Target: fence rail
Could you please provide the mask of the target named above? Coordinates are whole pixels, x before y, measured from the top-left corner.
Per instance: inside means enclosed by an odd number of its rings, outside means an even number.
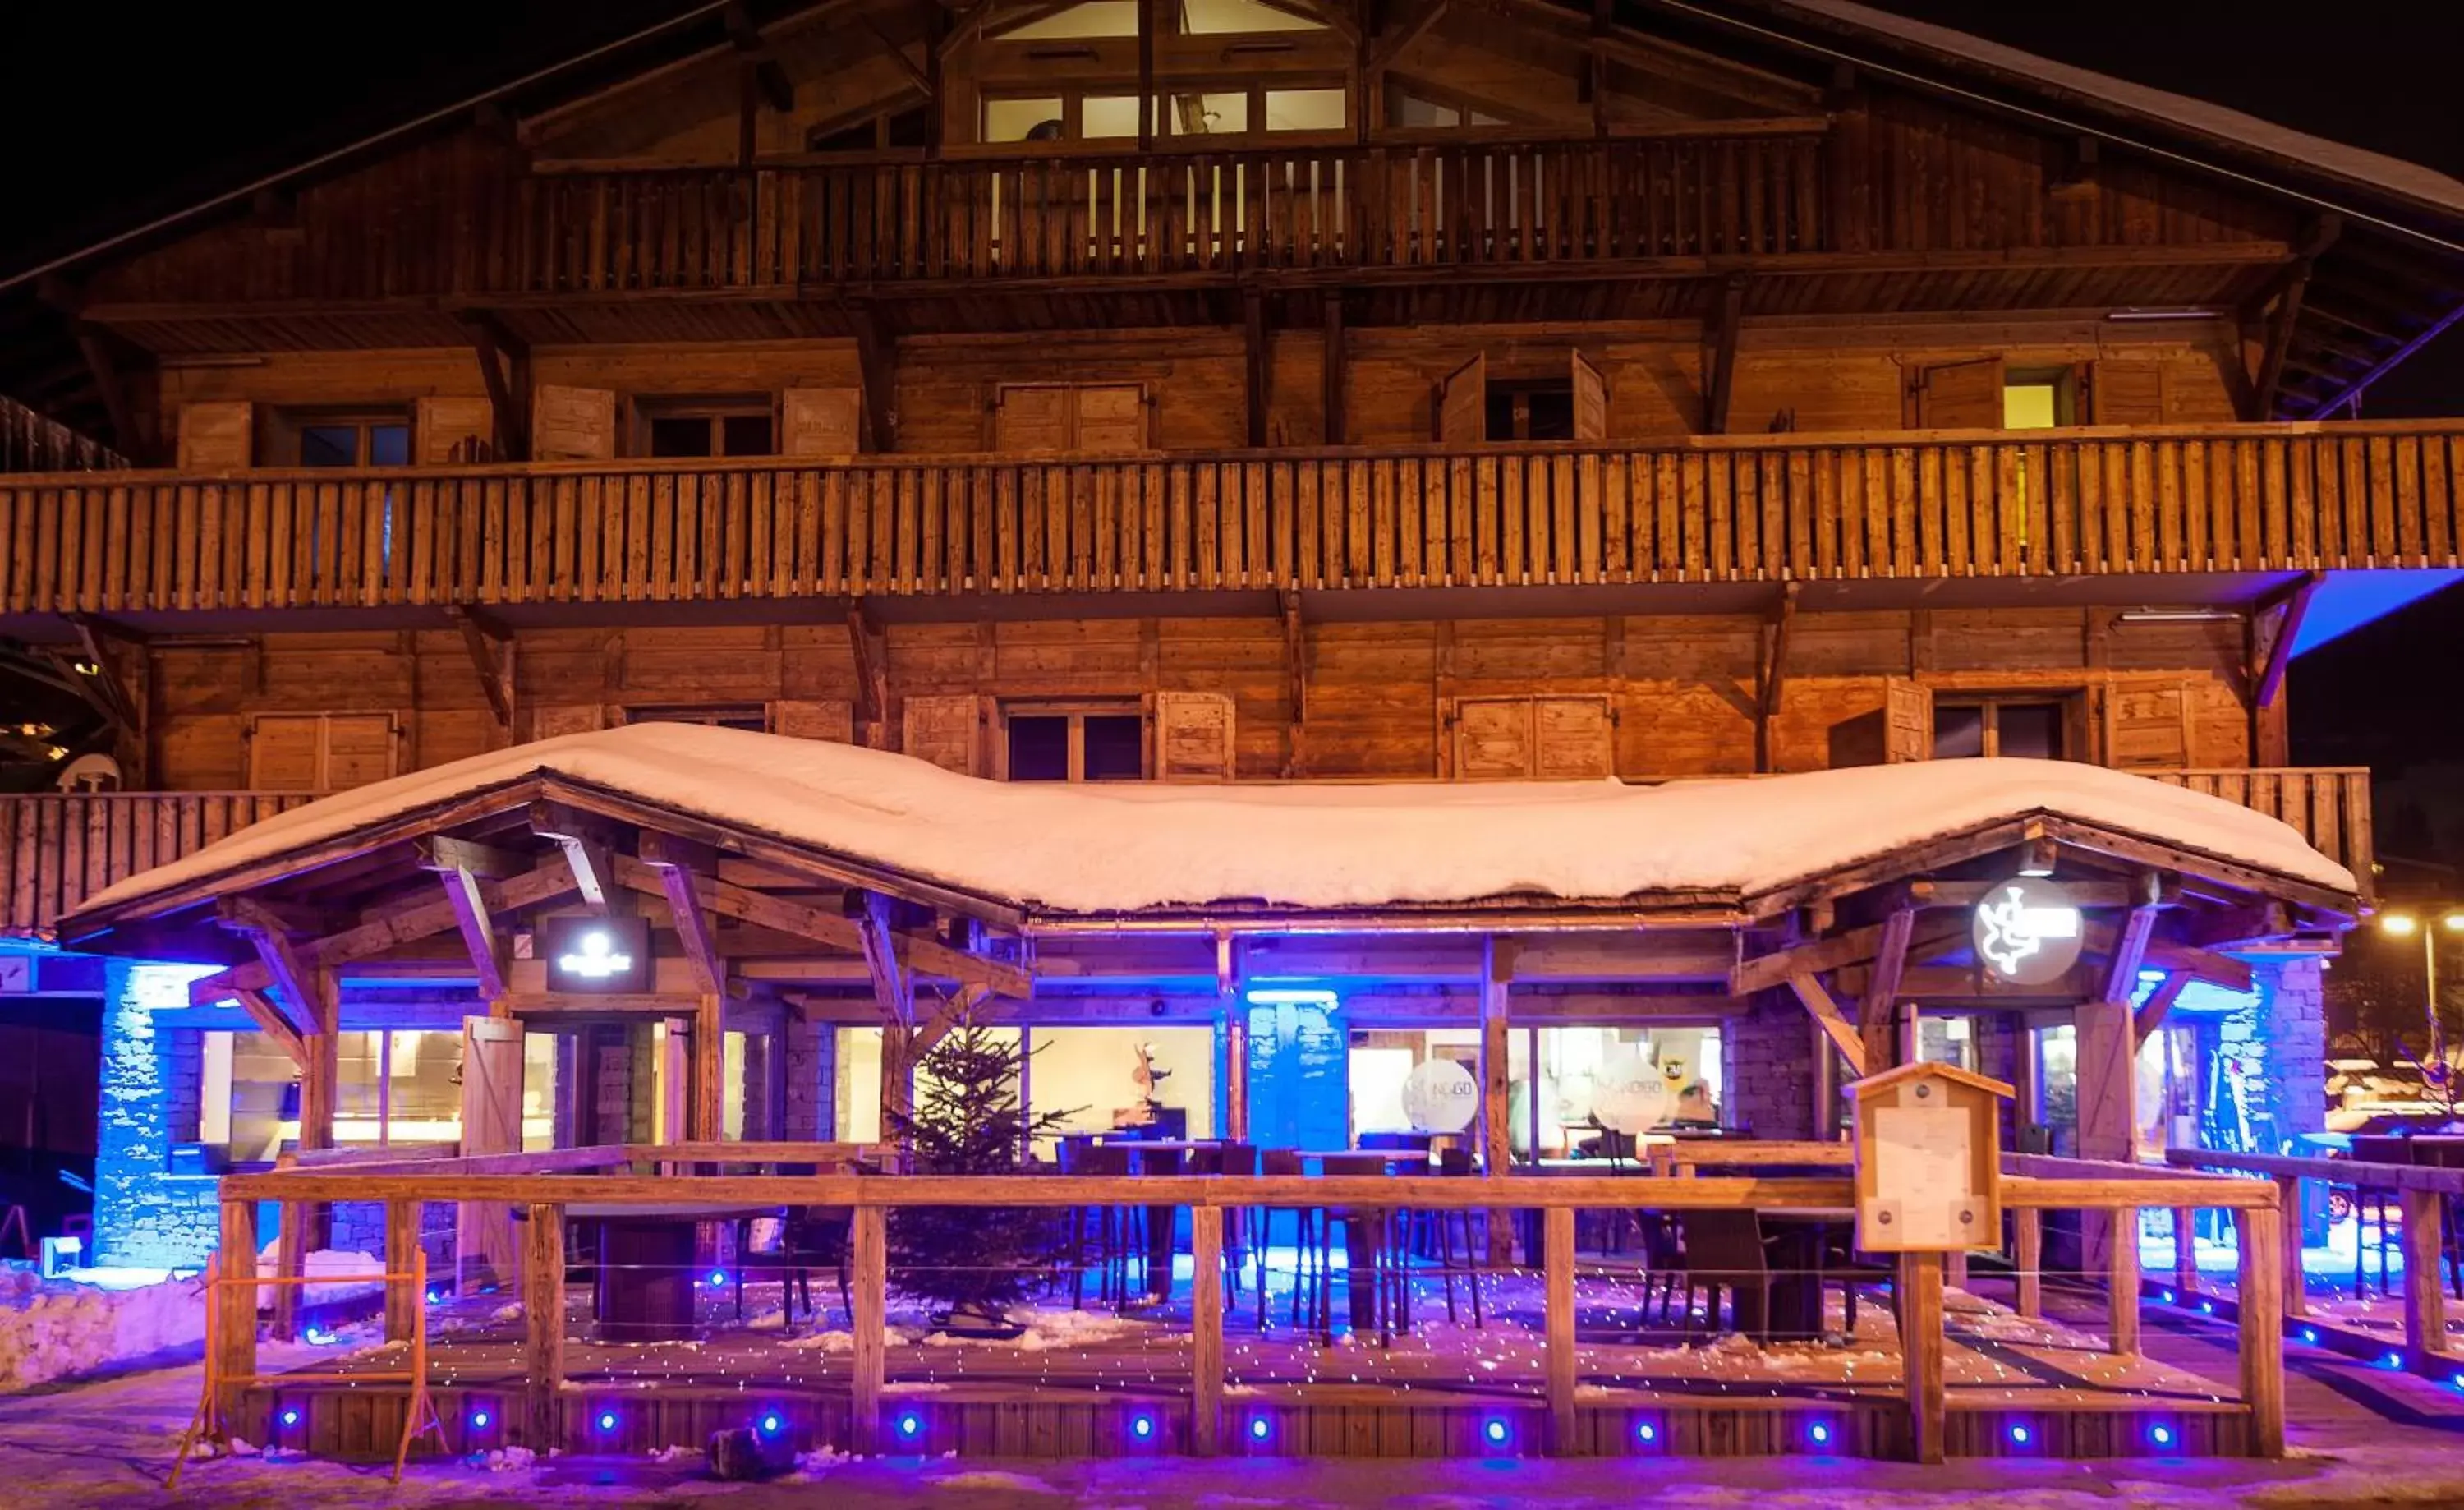
[[[2367,767],[2254,767],[2250,768],[2151,768],[2135,771],[2151,779],[2211,794],[2280,819],[2300,833],[2312,846],[2353,871],[2364,896],[2375,894],[2371,776]]]
[[[178,858],[240,829],[313,799],[310,794],[275,792],[165,792],[157,793],[53,793],[0,796],[0,936],[40,934],[92,895],[123,878]]]
[[[1032,456],[883,456],[691,463],[630,461],[371,470],[76,474],[0,479],[0,612],[173,611],[460,604],[598,603],[810,596],[1504,586],[2276,571],[2464,565],[2464,426],[2393,423],[2186,428],[1695,438],[1676,442]]]

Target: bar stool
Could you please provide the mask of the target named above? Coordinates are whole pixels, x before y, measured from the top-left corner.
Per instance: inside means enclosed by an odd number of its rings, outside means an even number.
[[[1128,1299],[1128,1257],[1133,1253],[1144,1253],[1144,1211],[1136,1206],[1107,1204],[1072,1208],[1069,1242],[1073,1309],[1084,1309],[1083,1290],[1090,1231],[1099,1271],[1098,1302],[1119,1305]],[[1128,1182],[1132,1174],[1132,1150],[1122,1146],[1090,1144],[1080,1147],[1064,1146],[1064,1174]]]
[[[1249,1233],[1255,1230],[1260,1209],[1227,1208],[1223,1212],[1222,1248],[1225,1263],[1224,1288],[1227,1311],[1236,1310],[1242,1274],[1247,1260]],[[1223,1143],[1211,1149],[1194,1151],[1193,1160],[1200,1153],[1210,1155],[1215,1167],[1211,1172],[1231,1177],[1256,1177],[1261,1171],[1260,1151],[1256,1145],[1243,1143]],[[1261,1277],[1259,1306],[1264,1316],[1264,1249],[1258,1255]]]
[[[1348,1310],[1361,1284],[1360,1262],[1364,1257],[1372,1271],[1370,1315],[1382,1344],[1390,1343],[1397,1324],[1408,1325],[1406,1277],[1392,1239],[1394,1209],[1383,1206],[1337,1206],[1320,1209],[1318,1282],[1315,1297],[1316,1325],[1321,1338],[1331,1338],[1331,1239],[1338,1225],[1345,1230],[1349,1259],[1346,1274]],[[1392,1173],[1392,1161],[1382,1152],[1326,1155],[1322,1161],[1322,1173],[1329,1179],[1382,1177]]]
[[[1263,1332],[1267,1324],[1268,1274],[1275,1215],[1287,1210],[1293,1219],[1294,1277],[1288,1324],[1300,1325],[1303,1296],[1309,1282],[1311,1262],[1319,1254],[1320,1212],[1314,1208],[1304,1206],[1292,1208],[1259,1208],[1258,1327]],[[1306,1174],[1305,1163],[1296,1149],[1265,1149],[1260,1152],[1260,1169],[1264,1177],[1298,1178]]]
[[[1483,1246],[1475,1241],[1472,1210],[1466,1208],[1416,1213],[1427,1219],[1434,1241],[1433,1264],[1441,1277],[1449,1324],[1458,1322],[1454,1283],[1458,1272],[1465,1277],[1469,1288],[1470,1307],[1476,1328],[1485,1328],[1481,1285]],[[1451,1147],[1439,1151],[1436,1171],[1441,1178],[1468,1177],[1474,1173],[1474,1161],[1468,1148]],[[1455,1242],[1459,1235],[1462,1243],[1462,1262],[1457,1261]]]

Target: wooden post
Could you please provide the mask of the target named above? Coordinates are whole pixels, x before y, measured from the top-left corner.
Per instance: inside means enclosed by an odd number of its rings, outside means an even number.
[[[226,1434],[243,1426],[239,1414],[248,1382],[255,1376],[257,1353],[257,1208],[253,1200],[224,1201],[220,1209],[219,1266],[224,1285],[216,1297],[221,1308],[218,1331],[219,1353],[214,1366],[222,1395],[214,1407]]]
[[[1946,1286],[1955,1289],[1965,1289],[1969,1281],[1969,1255],[1965,1249],[1947,1254],[1944,1266]]]
[[[851,1431],[853,1450],[860,1454],[876,1451],[886,1367],[885,1343],[887,1277],[885,1211],[882,1208],[867,1206],[854,1210],[850,1238],[853,1343],[850,1356]]]
[[[2140,1351],[2141,1271],[2138,1238],[2138,1213],[2136,1208],[2123,1208],[2110,1211],[2110,1239],[2106,1250],[2109,1328],[2108,1350],[2118,1355],[2135,1355]]]
[[[2128,1163],[2135,1157],[2136,1054],[2132,1007],[2127,1000],[2081,1002],[2074,1012],[2077,1034],[2077,1147],[2081,1158]],[[2091,1209],[2081,1212],[2082,1265],[2091,1271],[2107,1256],[2108,1247],[2135,1245],[2135,1230],[2125,1231],[2127,1212]]]
[[[2441,1272],[2444,1200],[2437,1190],[2400,1190],[2405,1295],[2405,1325],[2409,1361],[2416,1367],[2446,1353],[2446,1321]]]
[[[1908,1253],[1901,1255],[1899,1277],[1902,1298],[1901,1330],[1913,1460],[1925,1464],[1939,1464],[1945,1457],[1946,1392],[1944,1367],[1945,1325],[1942,1255],[1937,1253]]]
[[[2172,1214],[2174,1236],[2174,1275],[2176,1295],[2187,1300],[2197,1293],[2199,1280],[2195,1243],[2195,1212],[2189,1208],[2175,1208]]]
[[[1573,1209],[1551,1206],[1544,1212],[1545,1337],[1546,1388],[1551,1418],[1550,1451],[1556,1455],[1571,1455],[1576,1444],[1575,1394],[1577,1374],[1575,1346],[1574,1275],[1575,1226]]]
[[[1193,1275],[1192,1292],[1192,1410],[1190,1450],[1199,1456],[1217,1453],[1224,1379],[1222,1277],[1222,1208],[1198,1205],[1191,1210]]]
[[[525,1031],[518,1021],[491,1015],[464,1017],[462,1042],[462,1152],[467,1155],[520,1152]],[[457,1207],[456,1262],[458,1291],[469,1295],[484,1283],[512,1284],[523,1265],[515,1241],[510,1205],[503,1202],[462,1202]]]
[[[2299,1239],[2301,1201],[2300,1180],[2298,1176],[2281,1175],[2276,1177],[2278,1198],[2278,1210],[2284,1220],[2282,1276],[2282,1305],[2287,1318],[2299,1319],[2306,1317],[2306,1277],[2302,1261],[2302,1246]]]
[[[2239,1350],[2243,1397],[2250,1410],[2253,1453],[2261,1457],[2282,1457],[2284,1451],[2282,1256],[2285,1230],[2282,1211],[2248,1208],[2234,1210],[2238,1242]]]
[[[294,1279],[302,1276],[313,1207],[303,1202],[285,1202],[279,1206],[279,1231],[276,1247],[275,1277]],[[277,1284],[273,1291],[269,1336],[276,1342],[297,1342],[299,1336],[298,1313],[303,1296],[301,1286]],[[297,1154],[278,1154],[275,1163],[277,1170],[297,1167]]]
[[[385,1202],[385,1262],[387,1273],[407,1274],[422,1252],[421,1233],[424,1207],[420,1201],[397,1199]],[[388,1284],[385,1294],[385,1335],[386,1342],[407,1341],[417,1325],[426,1298],[420,1286],[406,1280]]]
[[[2014,1211],[2016,1278],[2014,1307],[2019,1316],[2033,1319],[2042,1317],[2042,1212],[2039,1209],[2026,1208]]]
[[[1485,1177],[1493,1180],[1505,1178],[1510,1167],[1509,1110],[1508,983],[1511,973],[1511,944],[1502,947],[1492,936],[1485,944],[1485,963],[1480,1006],[1481,1048],[1481,1144]],[[1504,1268],[1512,1264],[1512,1229],[1509,1211],[1492,1208],[1487,1216],[1488,1263]]]
[[[688,1106],[688,1139],[697,1142],[719,1141],[723,1124],[723,1067],[724,1033],[721,1012],[723,997],[713,992],[699,996],[690,1047],[692,1081]]]
[[[564,1212],[561,1205],[534,1204],[530,1207],[524,1249],[522,1292],[525,1325],[525,1447],[542,1454],[561,1446],[560,1396],[565,1372],[564,1277],[566,1268]]]
[[[1233,1142],[1246,1142],[1249,1134],[1248,1035],[1245,1008],[1236,1002],[1228,1010],[1224,1033],[1225,1136]]]

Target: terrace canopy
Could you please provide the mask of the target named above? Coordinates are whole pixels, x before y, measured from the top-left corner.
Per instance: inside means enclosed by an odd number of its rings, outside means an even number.
[[[195,1005],[236,1004],[300,1064],[303,1146],[333,1109],[334,1040],[356,995],[422,981],[476,1018],[516,1019],[531,1032],[649,1015],[687,1044],[681,1121],[693,1139],[718,1136],[721,1029],[798,1020],[882,1026],[884,1105],[905,1101],[909,1064],[963,1011],[992,1022],[1213,1024],[1227,1131],[1246,1130],[1246,1015],[1232,1009],[1262,983],[1320,986],[1397,1021],[1479,1029],[1487,1157],[1506,1157],[1507,1024],[1784,1013],[1810,1062],[1809,1017],[1857,1074],[1915,1056],[1907,1003],[2072,1008],[2080,1015],[2080,1152],[2128,1153],[2132,1048],[2191,980],[2249,990],[2255,958],[2325,952],[2359,910],[2355,878],[2278,821],[2216,798],[2105,768],[2062,762],[1955,761],[1667,784],[1066,786],[983,782],[889,752],[718,728],[652,723],[525,744],[315,801],[110,889],[60,924],[68,947],[217,967],[189,988]],[[2020,874],[2048,878],[2078,916],[2078,960],[2023,985],[1980,962],[1970,935],[1976,903]],[[550,919],[591,914],[642,920],[652,959],[622,989],[550,977]],[[465,1152],[485,1151],[468,1118],[477,1076],[465,1069]],[[2093,1096],[2101,1065],[2119,1095]]]

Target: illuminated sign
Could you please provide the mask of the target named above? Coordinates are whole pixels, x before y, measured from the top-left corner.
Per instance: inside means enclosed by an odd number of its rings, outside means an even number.
[[[1595,1072],[1592,1112],[1595,1119],[1604,1129],[1630,1134],[1644,1132],[1668,1121],[1673,1111],[1674,1093],[1666,1072],[1657,1063],[1646,1061],[1639,1054],[1629,1052],[1611,1058]]]
[[[1429,1059],[1415,1067],[1405,1078],[1400,1099],[1411,1126],[1417,1130],[1455,1134],[1468,1127],[1478,1111],[1479,1089],[1472,1076],[1461,1063],[1448,1059]]]
[[[602,917],[583,915],[552,917],[544,921],[537,952],[546,961],[549,988],[554,991],[605,994],[648,990],[651,977],[649,939],[645,922],[637,917]]]
[[[2082,947],[2084,927],[2080,909],[2053,882],[2032,878],[2016,878],[1997,884],[1976,906],[1972,922],[1972,941],[1979,963],[1996,978],[2017,984],[2040,984],[2059,978],[2077,961]]]

